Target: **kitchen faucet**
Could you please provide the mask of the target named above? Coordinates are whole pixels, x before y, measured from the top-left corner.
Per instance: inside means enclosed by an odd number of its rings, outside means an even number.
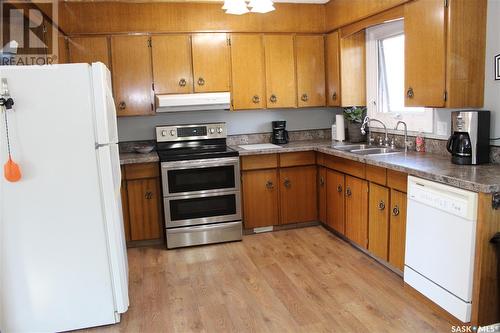
[[[376,122],[380,123],[383,127],[385,132],[385,136],[384,140],[380,142],[381,146],[383,143],[383,145],[388,146],[389,144],[388,133],[386,125],[381,121],[377,119],[373,118],[368,118],[370,117],[366,116],[363,121],[361,128],[361,132],[364,136],[366,133],[366,126],[371,122]],[[370,138],[367,139],[370,141]]]
[[[404,128],[404,142],[405,154],[408,150],[408,146],[407,133],[407,124],[403,121],[398,121],[395,127],[395,130],[398,130],[399,125],[402,124],[403,124]]]

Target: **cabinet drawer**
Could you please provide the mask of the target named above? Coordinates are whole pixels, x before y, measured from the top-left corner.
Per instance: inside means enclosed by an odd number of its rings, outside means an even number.
[[[124,178],[128,180],[138,179],[153,178],[159,177],[159,163],[141,163],[139,164],[133,164],[125,165],[124,169],[125,173]]]
[[[261,169],[278,168],[278,161],[277,154],[265,154],[261,155],[243,156],[241,158],[241,170],[254,170]]]
[[[307,151],[306,152],[302,152],[280,153],[280,167],[290,167],[295,166],[312,165],[316,163],[315,152],[313,151]]]
[[[387,172],[387,186],[405,193],[407,192],[407,181],[408,175],[405,173],[393,170],[388,169]]]
[[[387,169],[385,168],[367,164],[366,167],[366,179],[372,182],[385,186],[387,182]]]
[[[323,161],[323,165],[331,169],[347,174],[360,178],[364,179],[366,174],[366,167],[364,163],[359,162],[346,159],[335,156],[325,155]]]

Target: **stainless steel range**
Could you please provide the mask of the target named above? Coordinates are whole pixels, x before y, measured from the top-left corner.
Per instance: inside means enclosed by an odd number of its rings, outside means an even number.
[[[225,123],[213,123],[209,124],[161,126],[156,127],[157,149],[161,163],[166,230],[167,248],[173,248],[230,241],[241,240],[242,236],[240,181],[240,172],[238,152],[227,147],[226,142],[227,133]]]

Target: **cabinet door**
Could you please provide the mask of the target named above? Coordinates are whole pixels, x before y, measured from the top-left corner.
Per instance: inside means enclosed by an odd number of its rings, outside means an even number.
[[[141,240],[158,239],[162,237],[161,232],[161,214],[160,209],[161,205],[160,200],[161,198],[160,193],[159,178],[149,178],[149,179],[127,180],[127,189],[129,209],[130,229],[130,239],[133,241]]]
[[[404,269],[405,246],[406,234],[406,228],[407,196],[405,193],[391,189],[390,233],[389,242],[389,261],[393,266],[402,270]]]
[[[389,189],[383,186],[371,183],[369,185],[369,231],[368,250],[378,257],[384,260],[388,261],[389,233],[389,212],[390,208],[389,203]]]
[[[326,40],[326,65],[327,87],[327,106],[340,106],[340,57],[339,35],[338,30],[327,35]]]
[[[317,198],[316,175],[317,171],[316,166],[307,166],[303,167],[280,168],[280,196],[281,218],[281,223],[283,224],[313,221],[317,220]]]
[[[341,38],[340,45],[340,52],[341,72],[340,76],[341,82],[341,106],[345,107],[354,106],[362,106],[366,105],[366,57],[365,30],[345,38]]]
[[[318,195],[319,221],[323,223],[327,223],[327,168],[320,166],[318,169]]]
[[[367,181],[346,175],[345,182],[345,234],[347,238],[365,249],[368,247],[368,185]]]
[[[404,16],[405,42],[405,106],[416,106],[439,107],[444,106],[445,80],[445,61],[446,51],[445,18],[445,9],[443,0],[417,0],[405,4]]]
[[[193,93],[193,81],[191,55],[191,39],[190,35],[158,35],[152,37],[152,51],[153,73],[155,93],[164,94]]]
[[[117,112],[118,116],[145,115],[153,114],[153,109],[152,72],[150,47],[148,36],[112,36],[111,41],[113,76],[113,84],[115,101],[117,108]]]
[[[121,182],[121,196],[122,206],[123,220],[124,226],[125,238],[127,242],[131,240],[130,235],[130,222],[129,207],[128,203],[127,186],[127,182],[124,178]],[[124,171],[122,166],[122,175],[124,175]]]
[[[244,227],[247,229],[259,227],[276,225],[279,223],[278,216],[278,173],[276,169],[269,169],[267,170],[245,171],[242,175],[243,209],[243,213]]]
[[[266,89],[268,101],[267,104],[268,108],[284,108],[297,106],[296,95],[295,61],[294,54],[294,46],[293,35],[264,35],[264,40],[266,79]]]
[[[105,64],[110,69],[109,49],[108,42],[108,37],[73,37],[68,40],[69,56],[69,61],[72,63],[84,63],[101,62]]]
[[[262,37],[260,34],[232,34],[231,39],[232,89],[233,109],[237,110],[246,109],[257,109],[266,107],[265,87],[264,52]]]
[[[335,230],[341,234],[345,234],[345,216],[344,212],[345,206],[345,198],[344,194],[345,184],[344,174],[331,170],[327,170],[327,224]]]
[[[228,36],[224,33],[204,33],[202,34],[194,34],[192,37],[192,52],[193,66],[194,92],[214,92],[229,91],[230,61],[230,53]]]
[[[325,73],[324,50],[324,39],[322,35],[314,36],[296,36],[295,43],[296,50],[298,106],[302,107],[325,106]]]

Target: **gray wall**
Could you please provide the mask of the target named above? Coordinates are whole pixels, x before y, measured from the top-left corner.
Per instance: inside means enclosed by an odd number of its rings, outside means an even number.
[[[204,123],[209,122],[227,122],[228,134],[232,135],[237,134],[246,134],[271,132],[271,121],[276,120],[287,120],[287,130],[323,129],[331,127],[336,114],[341,109],[327,108],[308,108],[306,109],[254,110],[236,112],[221,110],[202,111],[167,113],[158,114],[154,116],[140,117],[124,117],[118,118],[118,123],[119,137],[120,141],[150,140],[155,138],[154,128],[158,125],[177,124]]]

